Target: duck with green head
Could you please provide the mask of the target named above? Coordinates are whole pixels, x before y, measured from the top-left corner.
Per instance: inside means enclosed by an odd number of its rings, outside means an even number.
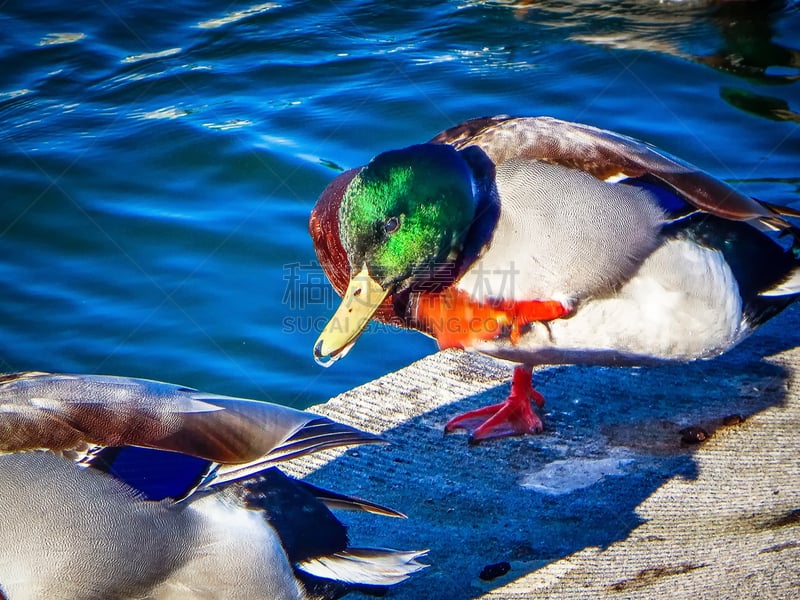
[[[506,401],[453,418],[445,430],[467,429],[474,440],[542,431],[542,423],[531,405],[544,403],[531,384],[532,366],[544,364],[635,365],[713,357],[730,349],[762,323],[796,300],[800,291],[799,230],[786,220],[796,212],[757,201],[694,167],[631,138],[584,125],[543,117],[499,117],[473,119],[437,135],[428,143],[382,153],[365,166],[340,175],[323,192],[311,214],[310,230],[320,262],[343,301],[314,346],[315,359],[326,365],[344,356],[371,319],[417,329],[435,338],[441,347],[458,347],[518,362]]]

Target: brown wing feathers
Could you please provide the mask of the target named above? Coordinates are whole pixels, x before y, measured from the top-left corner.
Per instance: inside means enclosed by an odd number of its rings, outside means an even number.
[[[225,464],[260,463],[289,458],[340,445],[380,441],[377,437],[319,416],[266,402],[203,394],[187,388],[150,381],[116,377],[23,373],[3,377],[0,381],[0,451],[9,452],[43,449],[66,451],[83,448],[88,444],[107,446],[132,445],[180,452]]]
[[[545,117],[527,118],[492,117],[471,120],[440,133],[430,141],[437,143],[449,143],[460,149],[469,145],[479,145],[496,164],[516,158],[544,161],[587,172],[602,180],[623,176],[634,178],[646,175],[661,181],[686,201],[702,211],[731,220],[758,220],[776,229],[785,230],[791,227],[780,215],[788,213],[744,195],[732,187],[684,162],[662,153],[646,144],[630,138],[588,126]]]

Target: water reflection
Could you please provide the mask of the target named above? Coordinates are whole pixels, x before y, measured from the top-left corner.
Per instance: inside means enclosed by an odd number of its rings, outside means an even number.
[[[777,19],[786,11],[797,10],[797,6],[788,7],[784,2],[754,2],[726,2],[717,6],[710,16],[711,22],[715,24],[720,34],[721,46],[717,51],[709,55],[697,57],[698,62],[762,82],[785,83],[800,80],[800,49],[784,46],[775,41]]]
[[[637,50],[663,53],[761,82],[790,83],[800,79],[800,49],[787,46],[776,40],[776,22],[789,12],[799,10],[795,4],[782,1],[708,1],[660,2],[656,0],[609,2],[594,0],[572,1],[494,0],[491,4],[507,6],[513,10],[516,18],[544,26],[568,31],[567,39],[614,49]]]
[[[800,123],[800,114],[792,110],[787,102],[782,99],[758,94],[737,88],[723,87],[721,91],[721,97],[731,105],[745,112],[775,121],[787,121]]]

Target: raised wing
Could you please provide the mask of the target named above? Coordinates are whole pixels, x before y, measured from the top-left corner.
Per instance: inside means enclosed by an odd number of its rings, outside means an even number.
[[[181,386],[133,378],[90,375],[70,375],[31,372],[0,376],[0,451],[13,452],[40,449],[67,451],[84,448],[88,445],[113,446],[131,445],[183,453],[226,465],[262,465],[341,445],[381,441],[378,437],[320,416],[269,403],[203,393]]]

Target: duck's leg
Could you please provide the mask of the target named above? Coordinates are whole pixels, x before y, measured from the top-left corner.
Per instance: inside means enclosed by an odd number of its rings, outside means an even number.
[[[531,402],[534,401],[539,408],[544,405],[544,397],[532,387],[532,367],[528,365],[520,365],[515,367],[509,396],[501,403],[470,411],[451,419],[445,426],[445,434],[458,429],[466,429],[471,435],[471,441],[478,441],[495,438],[536,433],[542,432],[543,426],[542,421],[534,411]]]

